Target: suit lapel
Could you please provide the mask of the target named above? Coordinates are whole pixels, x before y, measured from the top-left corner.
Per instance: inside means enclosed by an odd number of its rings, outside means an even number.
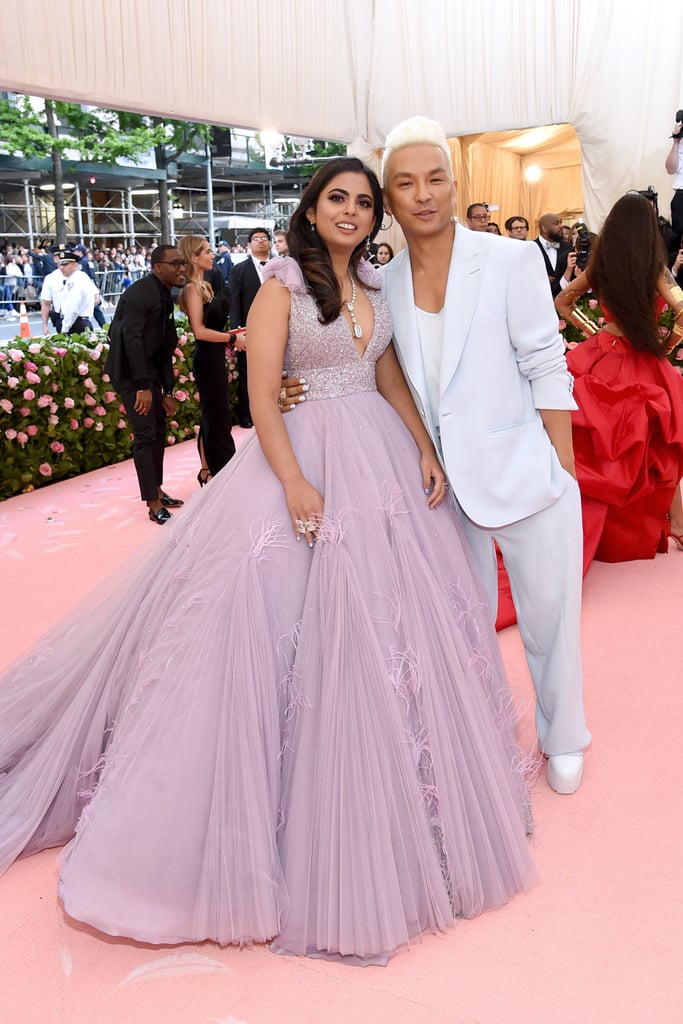
[[[446,391],[457,369],[476,306],[483,277],[486,256],[476,239],[476,234],[458,224],[456,228],[444,305],[443,341],[440,382],[441,398]]]
[[[421,396],[422,400],[426,402],[426,382],[415,305],[411,266],[407,249],[399,267],[386,274],[386,290],[393,322],[397,352],[405,375],[408,379],[414,391]]]

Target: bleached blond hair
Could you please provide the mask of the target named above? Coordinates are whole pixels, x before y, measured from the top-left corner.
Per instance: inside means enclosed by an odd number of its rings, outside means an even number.
[[[398,124],[387,136],[382,161],[382,178],[384,187],[387,188],[388,163],[392,154],[400,149],[416,145],[432,145],[438,147],[443,153],[446,159],[448,168],[452,175],[452,167],[450,151],[447,139],[442,127],[438,122],[420,115],[416,115]]]

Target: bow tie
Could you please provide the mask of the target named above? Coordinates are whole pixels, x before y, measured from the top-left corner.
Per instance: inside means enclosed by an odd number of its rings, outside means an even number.
[[[559,249],[560,243],[544,239],[543,242],[544,246],[548,249]]]

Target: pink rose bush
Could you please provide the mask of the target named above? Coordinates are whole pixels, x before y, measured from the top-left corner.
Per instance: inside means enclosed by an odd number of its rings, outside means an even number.
[[[10,346],[0,348],[0,499],[128,458],[131,454],[130,428],[119,398],[104,370],[108,348],[104,332],[93,339],[89,333],[66,338],[60,334],[46,339],[14,339]],[[176,416],[167,422],[168,445],[197,436],[200,415],[196,388],[191,370],[194,340],[186,317],[177,316],[178,346],[175,352],[174,372],[179,389]],[[229,349],[226,369],[234,411],[236,404],[236,362]]]

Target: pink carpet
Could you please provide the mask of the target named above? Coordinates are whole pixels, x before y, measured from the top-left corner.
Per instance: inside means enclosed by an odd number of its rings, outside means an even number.
[[[274,956],[266,948],[226,949],[211,945],[156,948],[103,936],[65,917],[56,897],[57,851],[48,851],[15,864],[0,880],[0,1024],[423,1024],[680,1024],[683,1019],[683,817],[681,810],[683,699],[681,692],[681,609],[683,605],[683,552],[672,550],[654,561],[592,566],[585,583],[584,624],[587,712],[594,739],[581,792],[570,798],[553,795],[541,776],[532,790],[536,825],[533,850],[543,884],[501,910],[457,925],[446,937],[427,936],[384,968],[361,968]],[[161,529],[149,522],[137,497],[133,466],[128,462],[0,503],[0,561],[3,599],[0,656],[2,666],[29,647],[46,626],[62,616]],[[524,711],[522,739],[532,739],[530,688],[516,628],[501,634],[504,658]],[[185,443],[167,451],[167,490],[187,499],[197,489],[195,444]]]

